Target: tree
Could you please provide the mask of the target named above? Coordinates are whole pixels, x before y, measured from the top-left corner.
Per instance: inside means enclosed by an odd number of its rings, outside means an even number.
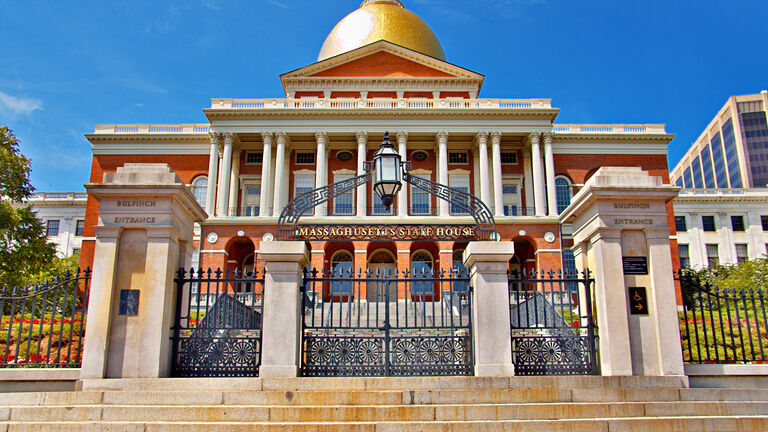
[[[5,126],[0,126],[0,287],[17,287],[36,282],[40,276],[49,274],[56,257],[54,244],[48,241],[43,224],[24,200],[30,197],[34,189],[29,179],[30,167],[30,160],[20,153],[18,141],[10,129]]]

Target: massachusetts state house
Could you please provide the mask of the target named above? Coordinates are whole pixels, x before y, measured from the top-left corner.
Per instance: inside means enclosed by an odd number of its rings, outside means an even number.
[[[601,166],[639,167],[668,183],[667,144],[674,138],[660,125],[556,124],[559,109],[548,99],[481,98],[484,75],[449,62],[439,40],[426,23],[397,0],[367,0],[335,26],[321,47],[317,61],[279,76],[286,96],[278,99],[213,99],[204,112],[209,124],[98,124],[88,137],[94,149],[90,182],[100,183],[104,175],[130,162],[169,164],[209,214],[196,237],[199,253],[192,262],[205,268],[251,268],[259,265],[259,246],[261,241],[277,237],[278,219],[284,209],[297,195],[364,174],[387,131],[403,160],[410,161],[409,174],[478,196],[493,213],[499,238],[514,241],[516,254],[510,262],[510,269],[573,269],[570,228],[558,218],[580,186]],[[316,207],[299,222],[314,227],[296,231],[298,238],[306,237],[313,267],[329,269],[447,269],[459,263],[475,220],[461,207],[405,183],[390,209],[384,206],[369,182]],[[80,264],[92,264],[99,203],[89,196]],[[668,207],[670,233],[675,233],[671,203]]]

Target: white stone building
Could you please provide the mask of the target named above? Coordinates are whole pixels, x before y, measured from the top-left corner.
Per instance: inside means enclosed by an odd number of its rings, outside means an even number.
[[[701,268],[710,266],[716,263],[731,264],[758,258],[766,254],[768,239],[768,188],[758,189],[683,189],[674,202],[675,218],[681,267]]]
[[[38,218],[42,220],[49,239],[56,243],[58,255],[62,257],[74,255],[79,255],[85,226],[85,214],[87,193],[70,193],[38,193],[28,200],[28,203],[36,213]]]

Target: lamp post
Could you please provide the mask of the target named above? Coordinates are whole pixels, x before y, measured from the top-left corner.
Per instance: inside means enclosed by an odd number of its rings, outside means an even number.
[[[395,196],[400,191],[402,184],[402,166],[401,157],[394,148],[390,140],[388,131],[386,132],[380,148],[374,156],[373,160],[374,170],[374,191],[380,196],[382,203],[387,211],[390,209]]]

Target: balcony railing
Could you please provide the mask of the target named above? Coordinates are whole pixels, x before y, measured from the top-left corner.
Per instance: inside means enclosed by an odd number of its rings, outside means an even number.
[[[42,200],[54,200],[68,199],[72,200],[77,199],[87,199],[87,193],[65,192],[53,192],[55,193],[47,192],[41,193],[34,193],[29,199]]]
[[[439,206],[432,206],[426,207],[416,206],[412,206],[408,209],[407,216],[420,217],[435,217],[440,216],[440,211]],[[503,212],[504,216],[521,217],[536,216],[535,207],[505,206]],[[259,217],[260,206],[256,205],[231,208],[229,214],[233,217]],[[329,205],[326,209],[325,215],[329,217],[353,217],[357,215],[355,206],[340,208],[336,208]],[[388,211],[381,207],[375,206],[366,208],[366,216],[395,216],[399,214],[397,207],[393,206]],[[453,212],[449,207],[449,216],[469,216],[469,213],[456,209]],[[308,213],[304,216],[320,216],[322,212]],[[271,207],[267,213],[269,218],[272,214]],[[490,206],[491,213],[495,213],[494,207]]]
[[[628,125],[624,124],[608,125],[584,124],[555,124],[552,129],[554,133],[581,134],[666,134],[665,126],[661,124],[648,124]]]
[[[211,109],[247,109],[251,110],[270,109],[331,109],[335,110],[382,109],[416,109],[420,110],[441,109],[447,110],[488,109],[518,110],[531,109],[551,109],[551,99],[428,99],[414,98],[392,99],[371,99],[349,98],[328,99],[324,98],[276,99],[228,99],[212,99]]]

